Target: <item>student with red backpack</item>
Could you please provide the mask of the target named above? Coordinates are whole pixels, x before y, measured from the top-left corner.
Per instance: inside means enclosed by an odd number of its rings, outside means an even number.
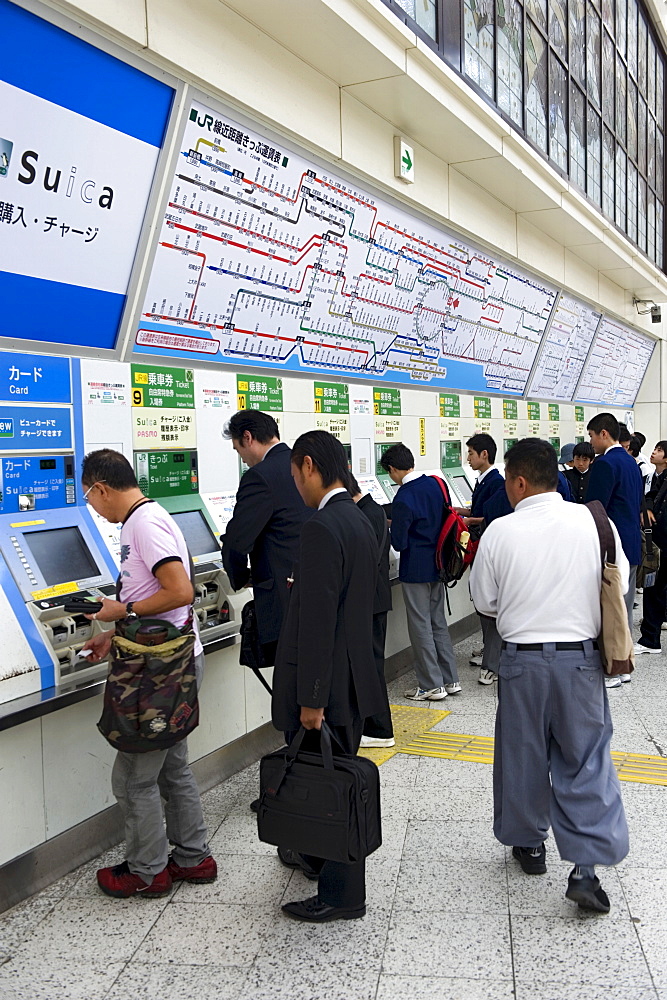
[[[405,697],[415,701],[440,700],[461,691],[454,652],[446,621],[444,602],[444,587],[436,561],[438,542],[442,531],[445,511],[442,489],[437,479],[414,470],[414,458],[409,448],[401,443],[390,447],[381,457],[381,465],[400,487],[392,504],[391,542],[400,555],[399,578],[402,584],[410,641],[414,652],[417,686],[405,693]]]

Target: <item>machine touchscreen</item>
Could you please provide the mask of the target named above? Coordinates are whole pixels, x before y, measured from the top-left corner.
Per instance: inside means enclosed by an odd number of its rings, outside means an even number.
[[[172,514],[172,516],[183,533],[190,552],[193,557],[218,553],[220,546],[200,509]]]
[[[468,481],[464,475],[458,475],[453,477],[455,487],[457,491],[468,505],[472,499],[472,490]]]
[[[29,549],[35,563],[43,575],[46,586],[51,586],[73,580],[83,580],[99,576],[101,572],[77,527],[72,526],[23,533],[23,543]]]

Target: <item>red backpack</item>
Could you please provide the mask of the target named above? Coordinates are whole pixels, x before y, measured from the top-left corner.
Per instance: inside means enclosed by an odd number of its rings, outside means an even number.
[[[448,587],[453,587],[462,577],[466,569],[473,561],[479,542],[479,538],[473,539],[470,531],[463,518],[452,509],[450,496],[446,483],[438,476],[430,476],[438,483],[443,495],[443,522],[436,545],[436,564],[441,581]]]

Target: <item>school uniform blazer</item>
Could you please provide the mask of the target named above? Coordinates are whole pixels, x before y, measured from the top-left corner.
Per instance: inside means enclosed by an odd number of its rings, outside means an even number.
[[[356,719],[374,715],[382,709],[387,699],[373,660],[372,619],[378,559],[378,547],[374,531],[369,521],[346,492],[335,495],[303,525],[287,615],[278,645],[273,679],[272,722],[277,729],[290,733],[300,727],[300,707],[325,708],[325,719],[334,726],[348,726]]]
[[[392,609],[392,598],[389,572],[390,531],[383,505],[377,504],[370,494],[366,494],[358,502],[357,506],[369,520],[374,530],[378,545],[381,549],[378,556],[379,560],[373,612],[377,614],[386,613]]]
[[[644,491],[644,486],[641,474],[634,458],[621,447],[614,447],[595,459],[588,474],[590,478],[588,487],[587,502],[598,500],[602,503],[610,519],[616,527],[626,556],[630,566],[637,566],[641,561],[641,542],[640,509]]]
[[[471,504],[470,516],[477,517],[483,517],[483,507],[497,491],[504,488],[505,482],[503,477],[496,468],[491,468],[480,484],[479,481],[474,489]]]
[[[301,528],[313,512],[304,504],[291,476],[291,448],[280,442],[268,452],[262,461],[245,472],[239,485],[234,512],[222,541],[222,560],[232,586],[237,591],[250,582],[253,588],[260,643],[265,644],[278,639],[288,604],[288,583],[297,555]]]
[[[423,475],[400,486],[395,496],[392,506],[391,542],[395,550],[400,553],[399,579],[403,582],[411,583],[437,582],[439,578],[436,562],[436,544],[443,524],[444,514],[443,492],[433,476]]]

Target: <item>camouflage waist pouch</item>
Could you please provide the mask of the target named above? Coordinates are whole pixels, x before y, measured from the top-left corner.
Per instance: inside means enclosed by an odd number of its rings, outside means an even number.
[[[180,629],[165,620],[142,620],[137,624],[136,620],[117,622],[111,648],[111,665],[105,689],[103,711],[97,728],[113,747],[123,752],[140,753],[166,749],[188,736],[199,723],[199,711],[194,660],[195,635],[191,622]],[[165,635],[165,640],[156,645],[147,645],[141,642],[141,630],[152,630],[153,634]]]

